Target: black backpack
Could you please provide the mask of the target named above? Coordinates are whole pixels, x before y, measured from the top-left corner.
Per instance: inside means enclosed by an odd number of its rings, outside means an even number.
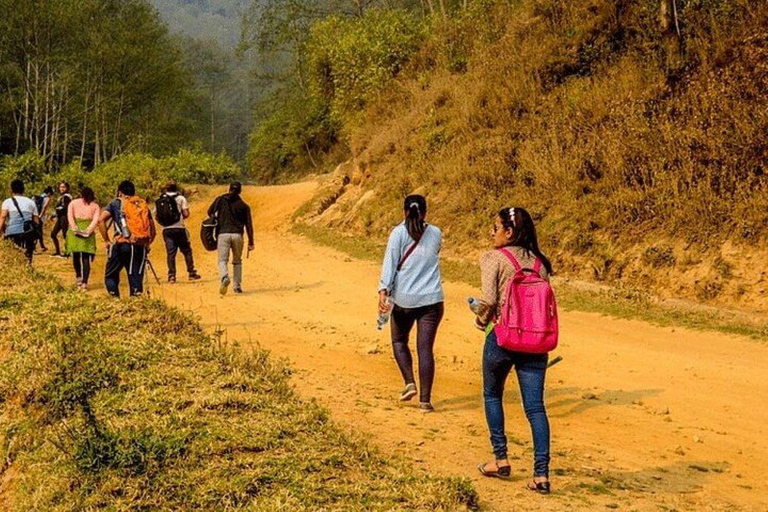
[[[181,220],[181,213],[175,198],[167,194],[163,194],[155,201],[156,211],[156,219],[159,224],[164,227],[170,226],[177,223]]]
[[[219,207],[222,199],[220,197],[215,200],[214,212],[211,216],[202,222],[200,233],[201,241],[204,248],[209,251],[213,251],[217,249],[217,244],[219,228],[218,215]]]

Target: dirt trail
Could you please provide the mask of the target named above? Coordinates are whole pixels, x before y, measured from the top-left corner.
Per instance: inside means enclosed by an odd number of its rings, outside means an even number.
[[[421,415],[413,404],[403,405],[395,399],[402,386],[389,346],[388,331],[376,332],[374,321],[379,265],[353,259],[289,233],[290,216],[316,190],[313,182],[279,187],[247,187],[243,196],[253,207],[257,235],[256,250],[244,264],[244,295],[218,297],[215,254],[203,252],[195,233],[195,255],[203,281],[151,287],[151,292],[178,306],[195,311],[206,327],[222,326],[230,338],[259,344],[290,361],[295,371],[293,381],[301,395],[316,398],[331,410],[335,420],[362,433],[385,452],[402,454],[426,471],[471,477],[487,506],[493,509],[594,510],[606,508],[628,510],[768,510],[768,485],[762,475],[768,470],[768,406],[768,347],[744,338],[661,327],[587,313],[563,312],[561,317],[563,362],[548,372],[547,401],[553,436],[552,480],[556,492],[547,498],[529,494],[522,488],[531,471],[530,433],[519,403],[516,382],[511,378],[506,398],[507,423],[514,474],[511,482],[482,479],[474,466],[490,456],[482,406],[480,365],[481,335],[473,329],[464,298],[477,292],[465,284],[446,283],[446,316],[436,343],[437,371],[434,393],[435,414]],[[211,197],[205,188],[201,196],[191,197],[193,214],[190,225],[197,228]],[[165,272],[164,251],[158,245],[152,258],[162,278]],[[100,287],[103,261],[100,257],[92,287]],[[46,265],[64,269],[64,263],[46,258]]]

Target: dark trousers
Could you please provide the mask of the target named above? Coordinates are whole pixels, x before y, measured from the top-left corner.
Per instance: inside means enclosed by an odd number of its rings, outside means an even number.
[[[410,332],[415,322],[417,327],[417,338],[416,342],[419,368],[419,389],[421,402],[430,402],[435,371],[434,346],[437,330],[444,313],[444,304],[440,303],[417,308],[408,309],[395,306],[392,312],[392,325],[391,330],[394,356],[406,384],[415,383],[414,377],[412,356],[408,344]]]
[[[144,246],[126,243],[112,244],[109,256],[106,263],[105,278],[105,283],[108,293],[115,297],[119,297],[119,290],[120,274],[123,268],[125,268],[128,276],[129,287],[131,296],[139,295],[143,293],[143,281],[146,262],[147,248]]]
[[[68,229],[68,220],[66,216],[64,216],[56,219],[53,229],[51,233],[51,238],[54,244],[55,254],[61,254],[58,236],[60,232],[66,242],[66,233]]]
[[[490,438],[496,460],[507,459],[507,442],[503,406],[503,393],[507,378],[512,369],[516,370],[524,410],[531,428],[534,447],[534,476],[548,476],[550,457],[550,429],[547,415],[543,400],[545,379],[548,355],[528,354],[508,351],[498,346],[495,332],[491,331],[486,338],[483,355],[483,386],[486,418],[490,433]]]
[[[168,277],[176,276],[176,255],[179,250],[184,257],[188,274],[194,274],[195,272],[192,250],[187,230],[183,228],[172,228],[163,230],[163,237],[165,244],[167,255]]]
[[[34,236],[25,235],[21,234],[15,235],[10,235],[5,238],[11,240],[14,244],[23,249],[24,249],[25,255],[30,264],[31,264],[35,248],[35,244],[36,240]]]
[[[44,242],[45,234],[45,229],[44,224],[41,216],[41,222],[37,228],[37,241],[40,245],[41,249],[45,251],[47,249]]]
[[[88,283],[91,270],[91,263],[94,257],[92,254],[80,252],[72,252],[73,265],[77,280],[85,284]]]

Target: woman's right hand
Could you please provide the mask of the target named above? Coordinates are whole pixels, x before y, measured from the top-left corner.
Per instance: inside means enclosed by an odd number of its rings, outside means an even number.
[[[387,292],[386,290],[380,290],[379,293],[379,300],[378,305],[379,313],[382,314],[388,313],[391,307],[391,304],[389,304]]]

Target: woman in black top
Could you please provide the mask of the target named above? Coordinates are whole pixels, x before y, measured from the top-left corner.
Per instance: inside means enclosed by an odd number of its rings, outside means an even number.
[[[70,185],[66,182],[61,182],[58,186],[60,196],[55,207],[55,223],[51,235],[55,250],[53,257],[66,257],[60,250],[58,236],[60,232],[66,243],[66,235],[68,228],[68,208],[72,198],[70,194]]]

